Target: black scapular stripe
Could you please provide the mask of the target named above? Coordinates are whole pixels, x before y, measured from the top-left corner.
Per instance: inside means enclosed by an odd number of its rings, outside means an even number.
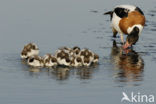
[[[117,7],[116,9],[115,7],[114,13],[115,11],[116,15],[120,17],[121,18],[129,16],[128,15],[129,10],[124,8]]]
[[[144,15],[143,11],[138,7],[137,6],[135,10],[142,14],[143,15]]]

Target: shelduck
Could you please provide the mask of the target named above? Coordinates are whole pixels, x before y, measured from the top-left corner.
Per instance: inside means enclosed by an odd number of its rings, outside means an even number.
[[[110,16],[110,17],[112,24],[113,37],[117,37],[116,36],[118,32],[120,34],[120,37],[123,44],[124,42],[123,48],[125,49],[131,46],[136,43],[139,39],[140,33],[141,33],[143,28],[145,24],[145,17],[143,12],[139,7],[131,5],[121,5],[117,6],[111,11],[104,13],[105,15],[109,14]],[[124,41],[123,34],[127,34],[128,35],[125,44]]]

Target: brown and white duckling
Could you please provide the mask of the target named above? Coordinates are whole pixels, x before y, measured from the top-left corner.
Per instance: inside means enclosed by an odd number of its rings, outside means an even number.
[[[83,61],[84,66],[89,66],[93,63],[94,65],[94,63],[98,63],[99,59],[99,56],[95,53],[88,49],[83,49],[80,54],[81,57]]]
[[[44,61],[44,65],[47,67],[53,67],[58,65],[57,60],[58,59],[50,54],[46,54],[43,59]]]
[[[88,49],[83,49],[80,53],[80,55],[82,59],[87,58],[89,58],[89,60],[93,61],[94,57],[94,53]]]
[[[55,56],[57,59],[59,65],[68,66],[70,66],[70,62],[72,62],[70,60],[69,53],[66,53],[66,52],[62,50],[62,51],[56,53]]]
[[[77,56],[73,58],[71,62],[71,66],[76,67],[84,66],[83,65],[83,61],[81,57],[79,56]]]
[[[32,43],[28,43],[30,44],[25,45],[21,53],[21,57],[22,59],[26,59],[31,56],[38,55],[39,53],[39,49],[36,44]]]
[[[36,67],[43,67],[44,66],[44,62],[42,57],[35,55],[36,56],[32,56],[28,57],[27,63],[29,66]]]
[[[84,57],[83,60],[83,65],[87,67],[90,66],[91,66],[92,62],[92,60],[88,57]]]

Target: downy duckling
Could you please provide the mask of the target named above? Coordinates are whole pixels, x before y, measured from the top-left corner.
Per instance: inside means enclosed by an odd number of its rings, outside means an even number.
[[[63,51],[61,51],[56,54],[55,55],[57,59],[59,65],[68,66],[70,66],[70,61],[69,54]]]
[[[38,55],[39,53],[39,49],[36,44],[32,43],[28,43],[30,44],[25,45],[21,53],[21,57],[22,59],[26,59],[31,56]]]
[[[44,65],[47,67],[53,67],[58,65],[57,60],[58,59],[50,54],[46,54],[43,59],[44,61]]]
[[[91,51],[87,49],[83,49],[80,53],[80,55],[82,59],[87,58],[89,58],[90,61],[93,61],[94,57],[94,53]]]
[[[75,56],[71,62],[71,66],[76,67],[84,66],[83,65],[82,58],[80,56],[76,56],[76,58]]]
[[[36,67],[43,67],[44,66],[44,62],[42,57],[35,55],[36,56],[32,56],[28,57],[27,63],[29,66]]]
[[[83,60],[83,65],[87,67],[90,66],[91,66],[92,62],[92,60],[88,57],[84,57]]]

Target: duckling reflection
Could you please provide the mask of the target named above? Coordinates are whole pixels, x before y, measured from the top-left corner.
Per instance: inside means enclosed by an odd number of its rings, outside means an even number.
[[[142,74],[144,66],[144,62],[143,60],[138,53],[131,49],[123,50],[123,48],[122,47],[118,47],[115,40],[114,42],[113,40],[113,45],[111,53],[111,57],[112,61],[115,66],[115,69],[120,69],[116,74],[115,76],[118,78],[120,78],[120,82],[122,80],[123,82],[123,78],[126,78],[126,81],[138,81],[142,80],[141,77],[142,79]]]
[[[93,64],[95,65],[92,65],[92,67],[86,67],[78,68],[76,71],[77,76],[78,75],[80,79],[91,79],[94,72],[95,71],[99,70],[98,69],[98,65],[97,64]]]
[[[29,71],[29,75],[32,77],[38,77],[39,76],[41,71],[40,69],[41,68],[31,67],[27,70]]]
[[[90,79],[92,76],[92,71],[90,69],[86,68],[80,68],[82,69],[78,69],[77,74],[78,75],[80,76],[80,79]]]
[[[70,70],[68,67],[59,67],[55,68],[50,70],[52,71],[50,71],[52,75],[54,75],[55,78],[59,80],[63,80],[68,79]]]

